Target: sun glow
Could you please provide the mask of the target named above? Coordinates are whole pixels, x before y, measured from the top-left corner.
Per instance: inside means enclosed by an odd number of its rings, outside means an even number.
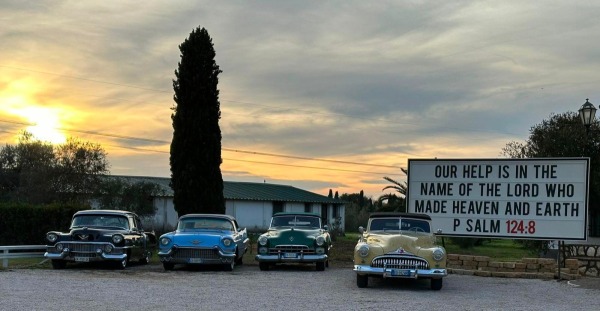
[[[26,131],[32,134],[35,139],[36,139],[54,144],[61,144],[66,142],[66,136],[58,129],[60,126],[60,120],[58,111],[49,108],[39,107],[27,107],[19,110],[18,114],[27,119],[32,125],[27,127]]]

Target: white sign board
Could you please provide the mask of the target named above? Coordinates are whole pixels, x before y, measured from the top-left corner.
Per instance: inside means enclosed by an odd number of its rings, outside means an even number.
[[[409,212],[431,215],[434,230],[441,229],[441,235],[456,236],[495,237],[521,239],[586,240],[589,167],[589,158],[545,158],[543,159],[447,159],[443,160],[435,159],[415,160],[409,159],[407,200]]]

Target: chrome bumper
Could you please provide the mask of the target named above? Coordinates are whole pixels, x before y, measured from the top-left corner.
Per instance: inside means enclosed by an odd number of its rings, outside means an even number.
[[[123,260],[127,258],[126,252],[123,252],[123,254],[109,254],[102,252],[95,252],[96,256],[90,257],[86,256],[80,258],[87,258],[84,260],[77,260],[78,256],[73,256],[68,248],[66,248],[60,253],[55,253],[45,252],[44,257],[49,259],[56,260],[82,261],[86,262],[101,261],[106,260],[115,261],[119,261]]]
[[[445,268],[429,269],[401,269],[381,268],[377,268],[366,265],[354,265],[353,271],[360,275],[374,275],[381,276],[385,278],[410,278],[414,279],[421,278],[430,278],[434,279],[441,278],[447,276],[447,271]]]
[[[255,260],[261,262],[284,263],[297,263],[320,262],[324,262],[328,260],[328,255],[324,254],[316,255],[305,255],[300,253],[295,257],[285,257],[282,253],[275,255],[256,255]]]

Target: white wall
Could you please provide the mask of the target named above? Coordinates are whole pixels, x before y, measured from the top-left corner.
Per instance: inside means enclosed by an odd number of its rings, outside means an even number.
[[[304,207],[305,207],[304,203],[298,203],[290,202],[286,202],[284,208],[284,212],[304,212]]]
[[[242,201],[226,200],[226,214],[230,215],[236,218],[240,227],[246,228],[250,231],[265,231],[269,226],[273,210],[271,201]],[[146,229],[164,232],[173,230],[177,227],[178,215],[174,208],[172,197],[154,197],[154,205],[156,209],[156,213],[154,217],[144,218],[144,224]],[[305,203],[297,203],[285,202],[284,209],[285,212],[304,212]],[[321,214],[321,204],[312,204],[311,207],[313,213]],[[339,207],[339,216],[342,217],[342,229],[344,225],[345,213],[344,208]],[[328,204],[328,217],[332,218],[333,206]]]

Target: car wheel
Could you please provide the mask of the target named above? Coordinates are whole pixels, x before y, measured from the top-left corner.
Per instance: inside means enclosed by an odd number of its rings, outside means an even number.
[[[324,271],[325,269],[325,262],[316,262],[316,270],[319,271]]]
[[[122,270],[126,268],[128,264],[128,257],[125,258],[116,263],[116,268]]]
[[[232,259],[231,263],[225,264],[223,267],[225,271],[233,271],[235,265],[235,261],[236,260]]]
[[[431,279],[431,289],[434,290],[440,290],[442,287],[443,283],[443,279],[441,278],[437,279]]]
[[[268,271],[270,267],[268,263],[262,262],[260,262],[259,265],[260,270],[263,271]]]
[[[53,269],[64,269],[66,266],[66,261],[60,260],[52,260],[51,262]]]
[[[142,264],[148,264],[150,261],[150,254],[151,256],[150,252],[145,252],[145,256],[138,261]]]
[[[169,271],[174,269],[174,265],[173,263],[163,262],[163,266],[164,270]]]
[[[357,286],[360,288],[366,288],[368,285],[368,275],[361,275],[357,274]]]

